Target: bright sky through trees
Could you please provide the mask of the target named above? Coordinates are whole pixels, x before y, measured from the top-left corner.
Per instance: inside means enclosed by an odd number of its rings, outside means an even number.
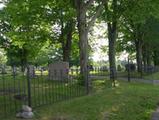
[[[103,22],[99,24],[97,22],[93,28],[92,34],[88,37],[91,39],[90,45],[91,44],[93,48],[93,53],[92,58],[95,62],[100,61],[108,61],[108,56],[107,52],[103,51],[103,49],[100,49],[103,47],[104,48],[108,47],[108,39],[105,38],[107,27],[106,23]],[[126,60],[128,56],[128,52],[127,54],[125,50],[124,52],[120,53],[120,54],[117,58],[117,59],[122,60]]]
[[[2,9],[5,5],[4,4],[0,4],[0,9]]]

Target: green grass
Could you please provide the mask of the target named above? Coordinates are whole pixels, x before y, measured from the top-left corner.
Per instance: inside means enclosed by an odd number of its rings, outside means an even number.
[[[90,71],[90,75],[101,76],[108,76],[110,73],[107,71],[95,70],[97,71]]]
[[[145,84],[133,83],[120,82],[116,88],[106,87],[99,91],[93,94],[68,101],[59,103],[52,105],[41,107],[40,107],[34,111],[35,115],[34,120],[64,120],[59,118],[65,118],[65,120],[104,120],[108,120],[107,117],[110,120],[149,120],[152,112],[154,111],[159,101],[159,87],[157,86],[149,85]],[[98,81],[96,81],[95,85],[101,85],[106,84]],[[7,120],[20,120],[18,119],[13,119],[13,116],[12,118]]]
[[[144,77],[144,79],[155,80],[159,80],[159,72],[155,72],[157,73],[150,74]]]
[[[133,78],[138,78],[148,80],[159,80],[159,72],[153,73],[144,73],[146,72],[142,73],[142,77],[141,78],[141,73],[137,72],[130,72],[130,77]],[[128,73],[126,72],[118,72],[117,76],[118,74],[118,77],[127,77],[128,75]]]
[[[130,74],[131,77],[134,78],[140,78],[141,77],[141,73],[139,73],[136,71],[131,71]],[[117,75],[119,77],[127,77],[128,76],[128,72],[124,71],[120,71],[122,72],[118,72]],[[144,75],[145,75],[145,74],[144,73]]]
[[[36,70],[35,73],[37,75],[42,75],[40,74],[47,75],[48,75],[48,71],[44,71],[42,72],[38,70]]]

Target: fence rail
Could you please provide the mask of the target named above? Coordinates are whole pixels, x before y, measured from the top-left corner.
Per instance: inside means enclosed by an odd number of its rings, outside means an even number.
[[[104,88],[105,84],[105,80],[108,80],[111,75],[107,68],[103,67],[95,67],[89,68],[89,74],[88,78],[90,85],[91,86],[84,86],[84,84],[81,84],[80,71],[79,69],[60,70],[56,70],[52,71],[52,74],[46,67],[45,69],[39,68],[34,69],[34,70],[29,68],[22,72],[20,68],[16,67],[2,67],[0,70],[0,119],[5,118],[10,115],[14,114],[20,110],[22,105],[28,105],[34,108],[44,105],[66,100],[81,96],[86,95],[88,91],[88,89],[92,88],[92,91],[103,87],[99,87],[99,85],[103,85]],[[129,71],[128,69],[126,70],[117,71],[117,75],[115,79],[121,79],[126,80],[130,82],[133,78],[135,81],[142,80],[140,81],[149,80],[154,80],[159,79],[158,71],[156,68],[155,71],[148,72],[143,71],[142,74],[130,69]]]
[[[32,107],[33,108],[40,106],[57,102],[65,100],[68,100],[72,98],[82,96],[86,94],[86,90],[85,86],[80,85],[79,82],[79,70],[77,69],[72,69],[68,71],[58,70],[57,69],[55,73],[60,73],[55,75],[52,75],[48,74],[48,70],[42,71],[44,70],[35,70],[35,74],[31,73],[30,69],[25,70],[27,71],[21,72],[20,69],[15,70],[15,68],[9,69],[11,70],[5,70],[4,67],[1,71],[0,78],[0,117],[4,118],[11,114],[18,112],[21,108],[22,105],[28,105]],[[68,75],[67,77],[65,76],[65,77],[62,75]]]

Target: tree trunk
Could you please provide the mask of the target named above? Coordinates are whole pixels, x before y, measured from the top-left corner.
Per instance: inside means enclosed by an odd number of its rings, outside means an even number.
[[[143,60],[143,66],[144,64],[143,68],[144,66],[144,71],[147,72],[148,72],[148,67],[151,66],[151,61],[152,63],[151,59],[152,53],[150,49],[150,47],[148,43],[145,43],[142,48]]]
[[[154,49],[153,62],[154,60],[154,65],[157,66],[157,58],[156,60],[157,56],[157,53]]]
[[[68,30],[66,36],[66,42],[63,42],[63,46],[62,44],[63,48],[63,61],[69,62],[70,60],[71,47],[72,43],[72,34],[74,25],[73,24],[71,20],[68,24]]]
[[[78,26],[79,36],[79,40],[80,56],[80,68],[81,78],[83,82],[86,86],[88,89],[88,70],[87,65],[88,67],[87,63],[88,65],[88,31],[87,26],[86,15],[86,11],[81,7],[83,7],[83,3],[79,0],[78,1],[78,9],[77,7],[78,15],[77,17],[78,21]]]
[[[146,49],[146,56],[147,66],[151,66],[151,61],[152,63],[151,59],[152,57],[152,53],[150,49],[150,48],[149,44]]]
[[[89,7],[91,7],[91,4],[95,1],[93,0],[87,0],[87,2],[83,0],[74,0],[77,12],[78,27],[79,35],[79,40],[80,56],[80,69],[82,80],[84,81],[87,88],[87,93],[89,92],[89,88],[90,82],[88,79],[88,75],[89,71],[87,67],[88,67],[88,32],[90,28],[94,23],[98,15],[100,15],[100,14],[102,10],[102,5],[107,1],[103,0],[102,1],[102,2],[97,8],[95,14],[94,14],[89,22],[86,19],[86,14]]]
[[[113,0],[112,3],[113,13],[111,17],[108,13],[108,17],[109,19],[112,18],[112,19],[111,23],[110,21],[107,23],[108,31],[109,49],[109,59],[110,75],[110,80],[113,80],[114,87],[115,85],[115,80],[117,76],[116,65],[116,58],[115,60],[116,53],[116,46],[117,30],[117,0]],[[109,13],[108,7],[108,3],[107,2],[106,9]]]
[[[116,37],[117,31],[116,24],[113,25],[113,30],[112,27],[108,22],[108,32],[109,46],[109,60],[110,74],[110,78],[111,80],[115,80],[116,76],[117,76],[116,73],[116,59],[115,58],[116,52],[115,48],[116,50]]]
[[[154,53],[153,58],[154,64],[155,66],[159,66],[159,55],[158,51],[154,50]]]
[[[138,72],[142,72],[142,41],[141,40],[137,40],[135,41],[136,49],[136,54],[137,66],[137,70]]]
[[[143,52],[143,56],[142,54],[143,58],[143,66],[144,64],[143,68],[144,66],[144,72],[147,72],[147,52],[145,48],[145,47],[144,45]]]
[[[21,62],[21,71],[24,72],[26,67],[28,63],[27,56],[27,51],[24,46],[23,46],[21,50],[21,54],[20,52],[21,56],[20,60]]]

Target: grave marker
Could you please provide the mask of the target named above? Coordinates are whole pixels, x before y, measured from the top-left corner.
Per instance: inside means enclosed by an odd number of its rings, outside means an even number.
[[[68,79],[69,75],[68,76],[69,64],[68,62],[55,62],[57,63],[50,64],[49,67],[49,80],[64,80]]]

